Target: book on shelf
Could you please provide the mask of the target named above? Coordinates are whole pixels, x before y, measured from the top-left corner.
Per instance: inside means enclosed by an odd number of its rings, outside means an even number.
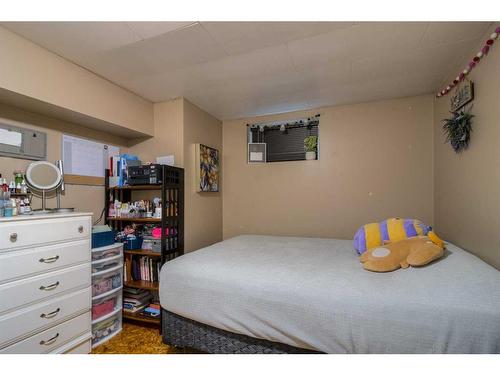
[[[161,263],[159,259],[154,259],[150,257],[146,256],[133,256],[125,261],[125,281],[139,281],[158,282],[161,267]],[[128,280],[129,271],[130,271],[131,279],[132,280]]]
[[[140,313],[142,315],[148,317],[159,317],[160,315],[160,306],[158,302],[154,301],[153,301],[147,305]]]
[[[135,306],[131,306],[124,303],[123,308],[124,311],[128,313],[136,313],[144,309],[146,305]]]
[[[123,297],[123,307],[124,311],[130,313],[134,313],[138,312],[142,310],[149,305],[151,300],[152,300],[153,296],[150,291],[142,289],[133,288],[125,287]]]

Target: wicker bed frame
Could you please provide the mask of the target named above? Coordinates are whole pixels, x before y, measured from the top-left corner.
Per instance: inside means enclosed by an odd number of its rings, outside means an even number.
[[[163,343],[182,348],[190,348],[207,353],[218,354],[303,354],[308,353],[313,354],[318,352],[295,347],[289,345],[251,337],[230,332],[201,323],[175,314],[166,310],[162,309],[162,331]]]

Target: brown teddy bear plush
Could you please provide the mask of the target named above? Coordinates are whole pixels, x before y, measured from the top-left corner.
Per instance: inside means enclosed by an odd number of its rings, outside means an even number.
[[[444,242],[433,232],[429,232],[427,236],[420,236],[402,240],[371,249],[365,252],[360,256],[360,260],[366,270],[377,272],[386,272],[393,271],[400,268],[407,268],[410,266],[423,266],[443,256],[444,252]]]

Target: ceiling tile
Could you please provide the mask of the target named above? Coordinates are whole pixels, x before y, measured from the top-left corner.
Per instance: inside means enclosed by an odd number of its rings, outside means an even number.
[[[151,66],[155,66],[156,70],[163,71],[184,67],[220,58],[226,55],[221,48],[199,24],[194,25],[186,27],[124,47],[130,51],[130,53],[142,55],[149,59]]]
[[[8,22],[2,24],[11,30],[22,35],[35,43],[71,60],[76,60],[89,54],[120,47],[140,40],[124,22]]]
[[[182,70],[147,76],[137,76],[127,81],[124,85],[126,88],[154,102],[160,102],[182,96],[186,93],[200,88],[200,82],[193,77]]]
[[[237,54],[246,52],[275,45],[282,43],[281,36],[276,30],[273,22],[201,22],[202,25],[210,34],[223,48],[229,54]]]
[[[356,59],[397,53],[398,48],[418,45],[428,24],[420,22],[365,22],[346,28],[319,35],[290,42],[288,46],[294,62],[297,66],[312,66],[325,63],[337,59]]]
[[[194,22],[126,22],[126,25],[138,36],[142,39],[147,39],[173,31],[194,24]]]
[[[199,80],[202,80],[205,85],[211,82],[218,82],[249,77],[257,78],[274,74],[280,74],[294,71],[294,67],[291,60],[285,45],[280,45],[261,49],[238,55],[229,56],[206,63],[196,65],[188,68],[189,74]]]
[[[274,22],[274,29],[283,43],[299,39],[330,32],[351,27],[357,23],[351,22]]]
[[[483,35],[491,24],[490,22],[434,22],[429,24],[429,26],[422,39],[422,46],[426,47],[439,45],[447,43],[453,43],[464,40],[470,40],[484,36]]]
[[[128,48],[120,48],[116,49],[99,52],[80,59],[79,64],[88,69],[113,81],[123,83],[136,78],[158,74],[160,71],[153,65],[148,57],[134,52]]]
[[[345,60],[347,57],[344,53],[347,43],[346,38],[347,34],[346,29],[342,29],[308,38],[300,39],[287,44],[294,64],[299,68],[315,66],[325,64],[335,59],[341,59]]]
[[[299,74],[307,81],[310,87],[319,88],[327,86],[343,84],[349,83],[352,79],[352,73],[351,62],[347,60],[334,60],[325,64],[309,67],[304,67],[297,69]]]

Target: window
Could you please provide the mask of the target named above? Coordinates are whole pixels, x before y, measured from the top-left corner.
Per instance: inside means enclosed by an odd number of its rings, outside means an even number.
[[[266,145],[264,149],[266,154],[262,161],[269,162],[306,160],[306,154],[304,146],[304,141],[306,137],[313,136],[317,136],[317,144],[316,159],[319,158],[319,114],[314,117],[286,122],[279,122],[255,124],[249,125],[248,140],[249,144],[256,143]],[[249,163],[254,161],[250,156],[248,157]]]

